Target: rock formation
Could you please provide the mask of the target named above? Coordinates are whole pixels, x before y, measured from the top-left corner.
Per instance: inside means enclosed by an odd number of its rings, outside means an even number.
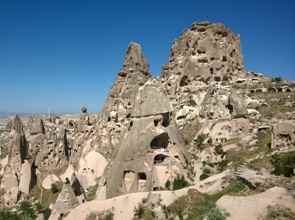
[[[141,46],[137,43],[130,43],[126,51],[123,65],[107,97],[101,112],[97,113],[88,112],[85,106],[80,109],[80,114],[75,114],[26,117],[14,116],[0,131],[0,208],[18,208],[23,201],[29,201],[34,205],[34,209],[41,219],[45,210],[51,209],[50,220],[67,219],[98,219],[102,218],[127,219],[142,219],[144,215],[149,219],[212,219],[215,215],[230,219],[266,219],[270,216],[294,216],[295,174],[295,84],[280,78],[271,78],[259,73],[247,71],[243,64],[243,58],[240,46],[240,37],[221,23],[197,22],[183,32],[179,38],[173,43],[168,61],[158,78],[152,76]],[[39,203],[44,207],[40,209],[35,207]]]

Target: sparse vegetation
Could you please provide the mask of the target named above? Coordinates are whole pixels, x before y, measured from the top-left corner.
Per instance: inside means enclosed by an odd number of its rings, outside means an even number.
[[[205,218],[209,220],[226,220],[227,215],[224,211],[219,209],[216,205],[216,201],[224,195],[227,194],[231,194],[235,195],[245,191],[248,187],[243,182],[239,180],[235,180],[222,191],[218,193],[211,195],[202,194],[196,190],[190,190],[187,195],[179,198],[172,204],[165,209],[167,219],[173,219],[173,216],[178,216],[179,220],[183,220],[185,215],[187,220],[202,220]]]
[[[276,77],[272,77],[272,82],[281,82],[283,80],[282,77],[278,76]]]
[[[98,187],[98,184],[95,185],[90,187],[89,187],[86,193],[85,194],[86,200],[89,201],[94,200],[96,196],[96,192]]]
[[[279,207],[274,207],[270,206],[269,208],[268,206],[267,215],[262,219],[265,220],[295,220],[295,213],[290,210],[291,209]]]
[[[295,175],[294,171],[295,169],[295,151],[291,151],[293,152],[282,153],[280,154],[276,154],[272,156],[271,162],[274,168],[273,173],[273,174],[278,175],[283,175],[286,177],[290,177]]]
[[[19,216],[18,216],[16,212],[5,209],[1,209],[3,210],[0,210],[0,220],[21,220]]]
[[[135,213],[134,218],[136,220],[151,220],[155,219],[155,215],[153,211],[150,209],[146,207],[144,207],[141,203],[138,207],[138,208],[135,209]]]
[[[51,204],[55,202],[62,188],[62,183],[56,183],[54,187],[56,188],[53,191],[52,189],[50,190],[43,189],[39,184],[36,184],[33,188],[31,192],[31,194],[34,198],[39,200],[40,202],[40,206],[44,208],[42,209],[47,209],[50,205]],[[54,192],[56,193],[53,193]]]
[[[86,218],[86,220],[113,220],[114,215],[113,214],[111,211],[107,211],[103,213],[95,213],[93,212],[89,214]]]
[[[184,188],[190,185],[189,184],[185,179],[184,176],[177,176],[173,181],[173,190],[176,190]]]
[[[37,215],[36,214],[36,207],[35,207],[28,201],[24,201],[20,203],[16,210],[12,210],[6,209],[0,210],[0,220],[32,220],[36,219]]]

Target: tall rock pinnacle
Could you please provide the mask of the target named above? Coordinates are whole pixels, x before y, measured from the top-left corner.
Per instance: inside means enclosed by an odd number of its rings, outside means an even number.
[[[118,75],[116,80],[113,85],[106,102],[102,111],[104,118],[110,118],[110,114],[114,116],[120,120],[124,120],[129,113],[131,113],[132,109],[134,105],[134,100],[137,93],[139,87],[143,85],[147,80],[151,78],[149,71],[149,66],[143,54],[142,47],[137,43],[131,42],[126,51],[124,63],[122,68]]]
[[[119,73],[122,75],[130,73],[128,72],[136,71],[140,72],[144,74],[149,74],[149,67],[148,63],[143,54],[142,48],[140,44],[133,42],[131,42],[128,47],[126,52],[125,57],[124,64],[121,72]]]

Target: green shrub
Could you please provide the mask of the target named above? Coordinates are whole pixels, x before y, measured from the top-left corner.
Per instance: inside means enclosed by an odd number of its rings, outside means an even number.
[[[273,206],[269,206],[268,208],[267,206],[267,215],[262,219],[265,220],[284,220],[282,219],[289,220],[295,220],[295,213],[290,210],[289,208],[285,208]]]
[[[14,212],[6,209],[2,209],[4,210],[0,210],[0,220],[21,220],[21,218],[17,215],[18,214]]]
[[[150,220],[151,220],[155,219],[155,215],[153,211],[150,209],[140,204],[135,210],[135,216],[134,214],[135,219]]]
[[[36,219],[37,215],[35,214],[35,210],[31,203],[28,201],[22,201],[16,211],[14,211],[7,209],[0,210],[0,220],[32,220]]]
[[[19,211],[20,213],[21,219],[26,220],[32,220],[36,218],[38,216],[36,216],[34,208],[33,208],[31,203],[28,201],[24,201],[20,203]]]
[[[189,184],[185,179],[184,176],[177,176],[173,181],[173,190],[176,190],[184,188],[190,185]]]
[[[272,80],[272,82],[281,82],[282,81],[282,77],[273,77]]]
[[[274,168],[273,173],[273,174],[278,175],[283,175],[286,177],[290,177],[295,175],[294,171],[295,169],[295,151],[291,152],[273,155],[271,161],[272,164]]]
[[[95,185],[90,187],[89,187],[86,193],[85,194],[86,200],[89,201],[94,200],[96,196],[96,193],[98,188],[98,184]]]
[[[209,212],[207,215],[207,220],[226,220],[226,216],[219,208],[215,207],[213,207]]]

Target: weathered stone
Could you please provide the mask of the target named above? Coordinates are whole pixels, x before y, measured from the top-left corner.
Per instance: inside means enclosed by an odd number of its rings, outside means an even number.
[[[31,125],[30,126],[30,131],[31,135],[42,134],[46,133],[45,132],[44,123],[42,119],[38,118],[32,118],[30,121]]]
[[[20,191],[28,195],[30,191],[31,183],[32,174],[31,171],[32,171],[31,164],[30,165],[29,161],[25,160],[23,164],[22,165],[20,176],[19,191]]]

